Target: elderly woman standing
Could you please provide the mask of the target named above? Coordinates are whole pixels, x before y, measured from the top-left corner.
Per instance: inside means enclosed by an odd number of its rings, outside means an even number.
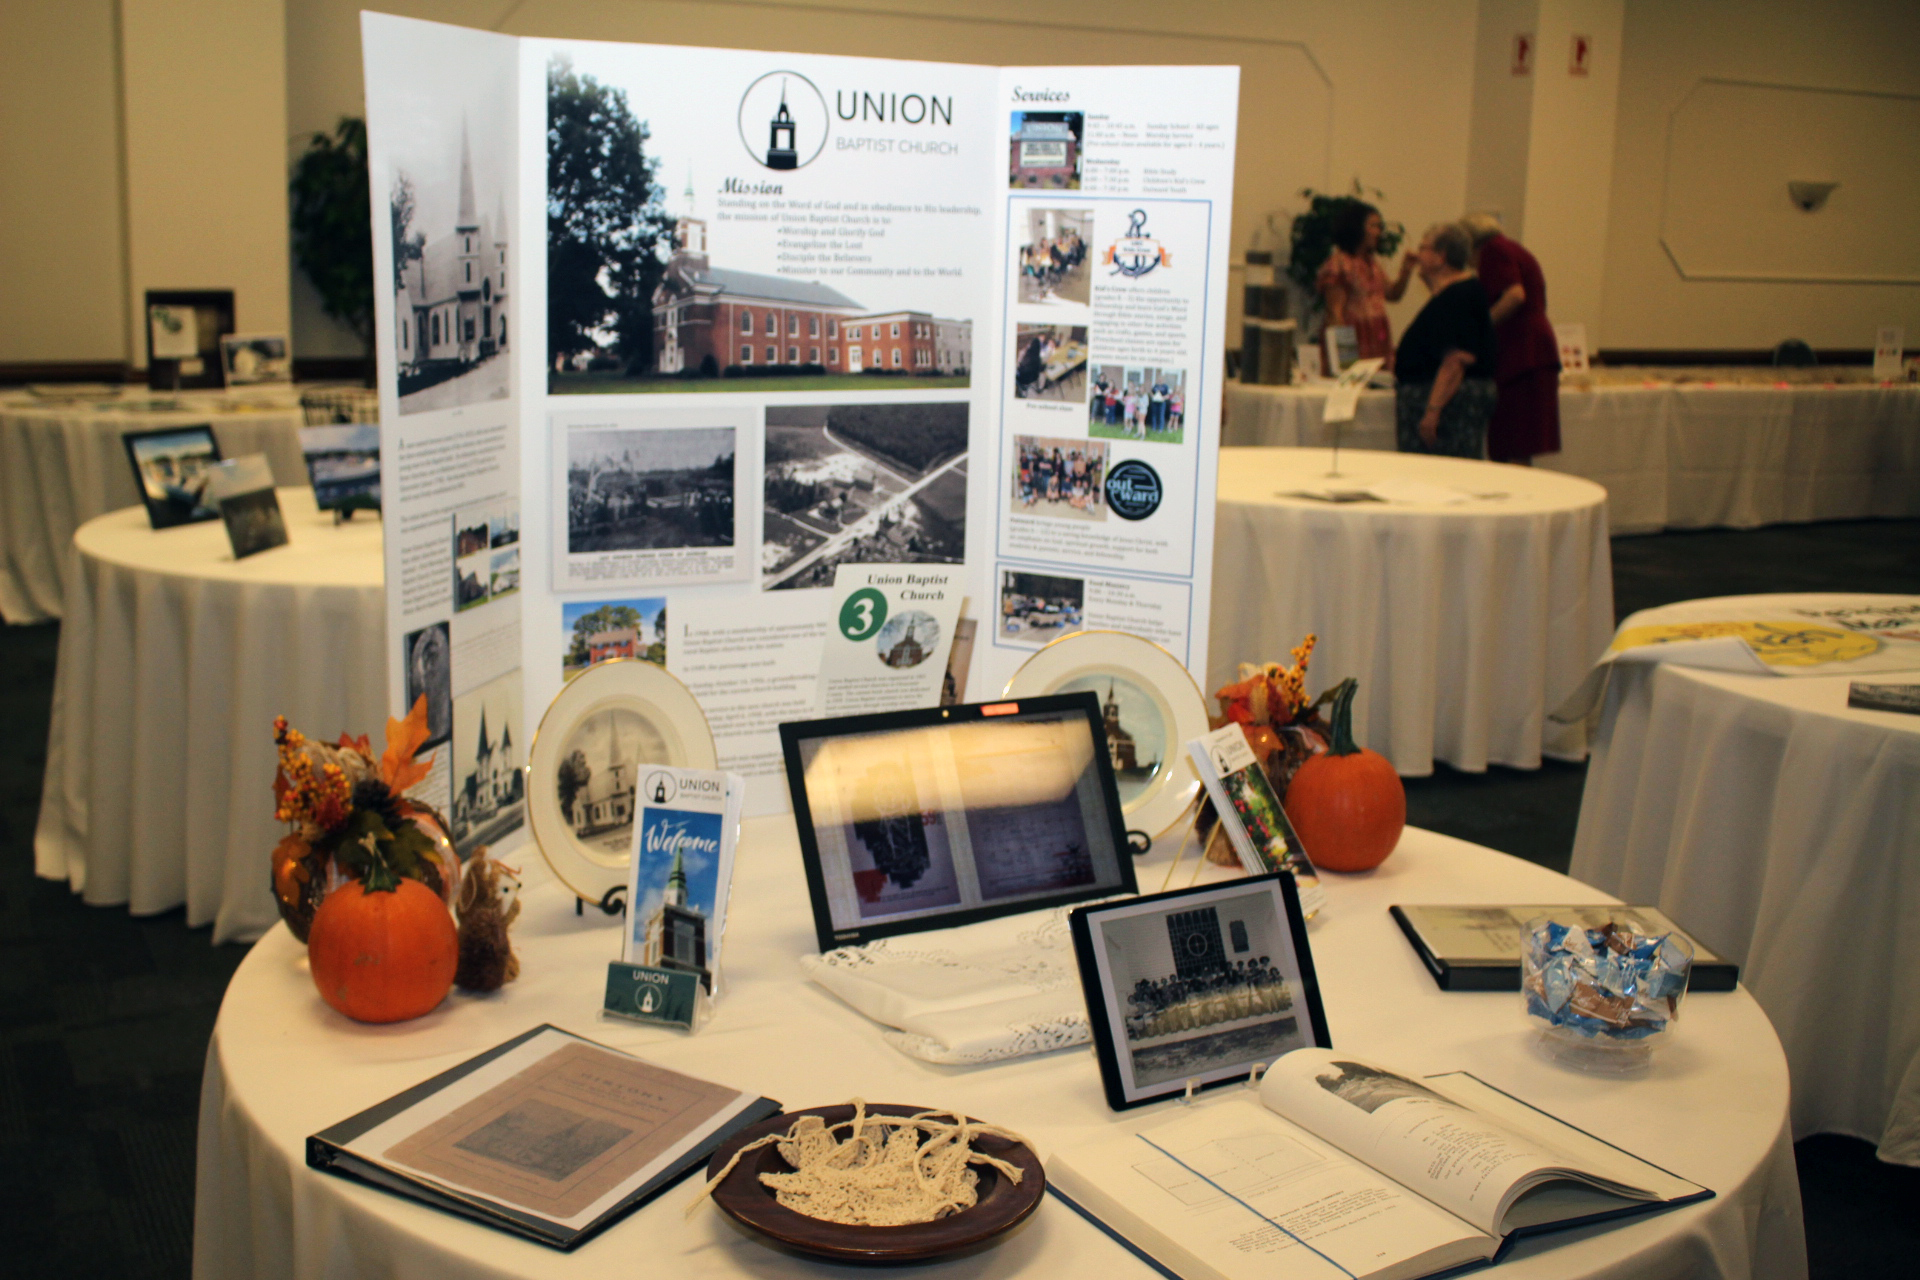
[[[1496,350],[1488,299],[1480,282],[1469,270],[1471,247],[1467,232],[1459,224],[1443,223],[1428,229],[1413,255],[1420,277],[1432,295],[1401,338],[1396,357],[1397,439],[1400,450],[1480,459],[1496,398],[1495,379]]]
[[[1414,267],[1412,254],[1404,256],[1396,279],[1389,282],[1376,254],[1385,227],[1377,208],[1356,199],[1336,209],[1330,230],[1334,246],[1316,278],[1316,286],[1325,306],[1327,326],[1352,326],[1356,332],[1359,358],[1380,357],[1393,367],[1394,349],[1385,304],[1401,300]]]
[[[1476,270],[1490,302],[1498,350],[1495,377],[1499,396],[1489,427],[1488,452],[1491,460],[1529,464],[1532,456],[1560,449],[1558,379],[1560,367],[1557,338],[1547,317],[1544,279],[1536,258],[1519,243],[1504,235],[1496,218],[1488,214],[1473,214],[1462,220],[1473,242]]]

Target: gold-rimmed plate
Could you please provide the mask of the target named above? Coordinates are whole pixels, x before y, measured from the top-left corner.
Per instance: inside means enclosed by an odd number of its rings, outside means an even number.
[[[1180,822],[1199,795],[1201,784],[1186,753],[1186,743],[1210,730],[1203,694],[1183,664],[1163,647],[1133,634],[1107,630],[1088,630],[1062,635],[1028,659],[1007,683],[1006,698],[1033,697],[1087,690],[1100,698],[1123,811],[1128,827],[1157,838]]]
[[[580,897],[598,902],[610,888],[627,884],[639,787],[645,765],[708,769],[717,768],[717,752],[707,720],[696,698],[681,681],[657,664],[639,659],[616,659],[594,665],[567,683],[543,715],[529,754],[528,800],[530,825],[537,845],[559,879]]]

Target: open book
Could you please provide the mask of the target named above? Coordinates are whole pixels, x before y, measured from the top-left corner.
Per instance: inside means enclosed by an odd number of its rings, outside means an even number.
[[[1280,1058],[1252,1094],[1194,1106],[1150,1126],[1126,1126],[1109,1137],[1056,1152],[1047,1162],[1048,1182],[1062,1198],[1158,1264],[1187,1280],[1273,1280],[1349,1276],[1357,1280],[1403,1280],[1497,1257],[1511,1238],[1713,1196],[1712,1192],[1651,1165],[1461,1072],[1413,1079],[1325,1048],[1302,1048]]]

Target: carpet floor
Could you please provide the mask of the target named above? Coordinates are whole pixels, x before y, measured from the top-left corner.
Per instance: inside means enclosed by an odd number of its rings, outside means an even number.
[[[32,873],[32,837],[39,801],[58,627],[0,627],[0,807],[0,1205],[0,1253],[10,1274],[178,1278],[189,1272],[196,1117],[203,1056],[222,994],[246,948],[210,945],[207,929],[188,929],[180,910],[137,919],[120,908],[88,908],[61,883],[39,880]],[[1785,590],[1920,592],[1920,521],[1880,521],[1652,535],[1614,540],[1617,613],[1702,596]],[[1869,1143],[1820,1135],[1796,1144],[1813,1280],[1911,1276],[1920,1250],[1920,1171],[1878,1163]],[[1584,775],[1582,766],[1550,763],[1536,772],[1495,768],[1477,776],[1439,767],[1433,777],[1408,781],[1409,821],[1563,870],[1568,864]]]

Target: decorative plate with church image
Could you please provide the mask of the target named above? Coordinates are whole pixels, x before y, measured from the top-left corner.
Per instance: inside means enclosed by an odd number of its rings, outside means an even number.
[[[1127,826],[1156,838],[1179,822],[1197,798],[1201,784],[1186,756],[1184,743],[1209,731],[1209,723],[1201,691],[1183,665],[1169,651],[1143,638],[1112,630],[1088,630],[1060,636],[1025,662],[1008,683],[1004,695],[1010,699],[1091,690],[1101,699],[1105,732]]]
[[[675,677],[651,661],[618,659],[595,664],[565,685],[544,714],[530,752],[528,795],[532,833],[558,878],[581,898],[597,902],[611,889],[628,883],[639,776],[644,766],[661,764],[700,769],[716,768],[717,752],[706,718],[693,694]]]

